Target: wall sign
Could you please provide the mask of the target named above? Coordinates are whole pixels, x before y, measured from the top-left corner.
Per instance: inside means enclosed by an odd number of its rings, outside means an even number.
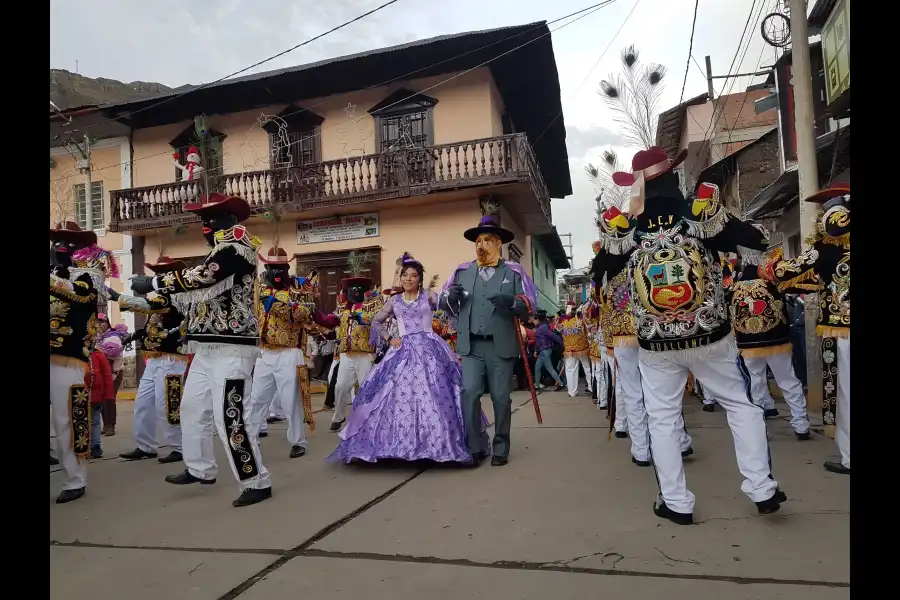
[[[826,80],[827,104],[830,105],[850,87],[850,17],[849,2],[842,0],[837,3],[822,30],[822,36],[824,58],[827,69]]]
[[[377,212],[364,214],[329,217],[297,222],[297,244],[308,244],[379,237],[379,217]]]

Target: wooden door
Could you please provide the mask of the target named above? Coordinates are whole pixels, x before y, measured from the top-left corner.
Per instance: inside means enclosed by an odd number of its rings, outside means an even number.
[[[295,265],[301,265],[305,270],[314,269],[319,272],[319,296],[316,303],[320,311],[327,313],[333,312],[337,305],[337,299],[341,291],[341,280],[350,275],[347,265],[347,260],[351,251],[344,251],[295,254]],[[366,276],[371,277],[375,286],[379,286],[381,282],[381,247],[356,248],[356,252],[370,252],[376,259],[365,272]]]

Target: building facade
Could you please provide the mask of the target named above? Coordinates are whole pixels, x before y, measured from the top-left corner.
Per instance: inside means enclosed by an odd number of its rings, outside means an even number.
[[[373,259],[369,272],[377,285],[392,285],[396,258],[407,250],[426,266],[426,280],[436,275],[442,283],[459,263],[474,258],[474,247],[462,235],[487,209],[499,215],[502,225],[515,233],[515,241],[503,246],[503,257],[521,262],[549,301],[555,298],[555,269],[548,274],[544,265],[569,266],[552,223],[549,200],[572,194],[562,117],[556,65],[546,23],[441,37],[284,70],[258,74],[129,103],[64,111],[71,122],[51,118],[51,223],[73,217],[98,232],[100,244],[119,255],[123,282],[161,254],[195,263],[207,253],[197,218],[182,208],[199,194],[198,180],[188,180],[174,162],[183,164],[200,122],[215,152],[204,158],[206,188],[246,198],[253,212],[246,227],[263,240],[263,253],[277,239],[299,270],[317,269],[321,275],[321,309],[333,310],[350,251],[367,251]],[[72,143],[86,127],[91,130],[91,193],[93,224],[86,223],[85,176]],[[534,43],[504,55],[530,38]]]

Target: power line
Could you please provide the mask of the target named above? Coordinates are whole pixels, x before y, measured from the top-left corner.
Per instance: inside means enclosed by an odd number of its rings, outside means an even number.
[[[486,45],[429,65],[383,82],[336,96],[342,97],[385,85],[399,79],[405,79],[410,75],[454,59],[515,38],[530,32],[567,19],[580,14],[577,18],[483,62],[467,70],[450,77],[382,108],[386,108],[404,102],[415,95],[428,91],[469,73],[551,34],[617,1],[618,0],[605,0],[605,1],[583,8],[525,31],[509,36]],[[97,170],[134,163],[140,160],[171,154],[171,149],[135,159],[126,163],[122,162],[102,167]],[[333,97],[318,104],[279,116],[283,118],[310,111],[314,108],[333,102],[337,98]],[[361,120],[365,116],[361,116],[354,119],[350,119],[327,129],[331,130]],[[321,136],[325,129],[321,129],[309,138]]]
[[[688,57],[686,63],[684,78],[679,102],[679,106],[682,102],[684,97],[684,93],[690,65],[690,61],[692,57],[692,47],[694,36],[696,23],[699,4],[699,0],[695,0],[695,5],[693,15],[692,27],[690,36],[688,53]]]

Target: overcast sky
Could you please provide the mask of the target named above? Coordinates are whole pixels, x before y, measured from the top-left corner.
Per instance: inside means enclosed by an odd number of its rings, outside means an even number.
[[[219,0],[214,2],[91,0],[50,0],[50,67],[76,71],[88,77],[105,77],[123,81],[155,81],[171,87],[212,81],[281,51],[382,4],[385,0]],[[670,69],[660,107],[661,111],[678,104],[688,53],[694,0],[641,0],[626,23],[636,0],[620,0],[552,34],[560,80],[574,195],[553,202],[554,221],[561,233],[572,233],[575,266],[584,266],[591,257],[590,245],[597,233],[592,222],[595,191],[582,170],[603,148],[612,147],[627,165],[636,149],[627,147],[611,114],[597,93],[600,80],[619,69],[619,50],[632,43],[640,49],[642,61],[664,63]],[[335,33],[263,65],[253,71],[271,70],[439,35],[556,19],[600,0],[400,0],[389,7]],[[753,0],[700,0],[692,53],[702,66],[704,55],[710,55],[714,74],[725,74],[731,64]],[[757,71],[757,65],[772,65],[774,49],[764,44],[757,27],[739,73]],[[689,98],[706,91],[705,76],[691,61],[684,98]],[[623,28],[595,69],[591,69],[619,28]],[[734,85],[733,92],[743,90],[751,79],[742,77]],[[766,14],[775,8],[776,0],[763,0],[767,5]],[[716,80],[717,93],[724,80]]]

